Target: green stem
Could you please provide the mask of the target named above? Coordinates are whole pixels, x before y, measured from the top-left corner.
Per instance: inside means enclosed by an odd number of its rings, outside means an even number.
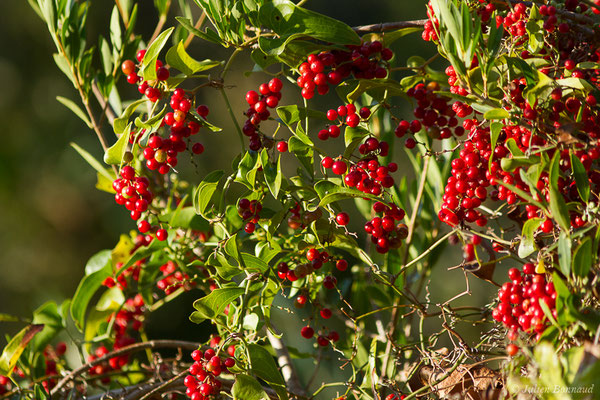
[[[223,88],[218,89],[221,93],[226,104],[226,106],[231,118],[233,121],[237,130],[241,146],[241,150],[243,154],[245,151],[245,147],[243,135],[242,131],[236,118],[228,98]]]

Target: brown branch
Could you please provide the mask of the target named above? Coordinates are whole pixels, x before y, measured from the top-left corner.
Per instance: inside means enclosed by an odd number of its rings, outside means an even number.
[[[355,32],[359,33],[382,32],[401,29],[406,28],[414,27],[418,28],[422,28],[429,19],[419,19],[421,20],[403,21],[393,22],[374,24],[361,26],[357,26],[352,28]]]
[[[117,117],[108,103],[107,99],[103,96],[98,87],[95,81],[92,85],[92,90],[95,96],[103,111],[103,115],[105,115],[108,121],[111,126],[113,125],[114,121]]]
[[[135,352],[146,349],[155,348],[177,348],[189,350],[194,350],[199,348],[202,344],[193,342],[173,340],[152,340],[150,341],[138,343],[118,349],[83,365],[72,371],[58,382],[56,386],[52,389],[50,394],[54,395],[70,381],[76,377],[84,373],[92,367],[103,362],[107,361],[111,358],[126,354]]]

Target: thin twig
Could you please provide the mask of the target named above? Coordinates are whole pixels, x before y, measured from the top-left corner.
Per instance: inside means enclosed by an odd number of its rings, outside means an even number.
[[[150,340],[152,341],[138,343],[118,349],[87,363],[72,371],[58,382],[55,387],[51,391],[51,395],[55,394],[70,381],[76,377],[87,371],[94,366],[109,360],[111,358],[126,354],[131,353],[150,348],[179,348],[189,350],[194,350],[199,348],[201,343],[173,340]]]
[[[291,357],[287,348],[281,339],[277,338],[270,330],[267,330],[267,337],[277,356],[277,361],[281,369],[282,375],[290,392],[296,393],[304,397],[307,396],[306,390],[301,383],[299,378],[295,370]]]
[[[199,30],[202,25],[203,24],[206,17],[206,13],[203,11],[201,15],[198,20],[194,26],[194,28]],[[184,48],[187,49],[193,39],[194,35],[192,32],[190,32],[184,43]]]

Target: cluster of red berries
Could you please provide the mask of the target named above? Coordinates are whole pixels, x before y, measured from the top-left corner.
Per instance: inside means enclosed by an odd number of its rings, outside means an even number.
[[[163,119],[164,125],[170,126],[170,134],[168,138],[163,138],[158,134],[153,134],[148,138],[147,145],[143,150],[143,155],[146,161],[146,167],[151,170],[156,170],[163,175],[167,173],[178,164],[178,153],[184,152],[187,148],[186,139],[199,132],[201,125],[194,120],[189,120],[188,116],[193,103],[187,97],[184,90],[180,89],[176,89],[173,93],[170,102],[170,106],[175,111],[167,113]],[[204,105],[199,105],[196,110],[200,117],[204,118],[209,114],[209,109]],[[198,142],[193,144],[191,149],[194,154],[200,154],[204,152],[204,146]]]
[[[515,340],[519,330],[529,333],[536,333],[538,340],[548,325],[548,320],[539,302],[544,302],[552,314],[553,318],[557,319],[557,312],[555,305],[557,295],[553,283],[546,281],[545,274],[535,274],[535,267],[532,263],[528,263],[523,266],[523,274],[518,268],[511,268],[508,272],[510,282],[504,283],[498,293],[499,305],[493,310],[492,315],[495,320],[501,322],[510,330],[508,339]]]
[[[437,94],[440,89],[438,82],[431,82],[426,85],[421,82],[406,92],[408,96],[414,98],[417,102],[417,106],[413,112],[416,119],[410,122],[405,120],[401,120],[395,130],[396,137],[403,137],[407,132],[417,133],[425,126],[428,136],[434,139],[448,139],[453,135],[459,137],[463,135],[465,131],[463,127],[458,124],[457,116],[463,118],[473,111],[467,106],[464,108],[456,106],[450,106],[448,98]],[[415,143],[413,138],[409,138],[406,142],[407,148],[413,148]],[[453,79],[451,75],[449,82]]]
[[[108,288],[111,288],[117,286],[121,291],[125,290],[128,286],[128,279],[130,276],[133,281],[138,281],[141,267],[145,260],[139,260],[133,265],[127,268],[120,274],[116,277],[116,281],[113,276],[106,277],[102,284]],[[116,262],[115,268],[118,272],[124,264],[121,262]]]
[[[408,227],[404,224],[397,224],[397,222],[403,219],[405,215],[405,211],[394,204],[387,205],[379,201],[374,203],[373,207],[373,211],[379,215],[366,222],[364,228],[366,233],[370,235],[372,243],[376,244],[376,250],[383,254],[388,252],[390,248],[395,249],[400,247],[401,241],[407,237],[408,233]]]
[[[332,157],[327,156],[322,159],[321,164],[323,168],[327,169],[331,169],[335,175],[341,175],[345,174],[348,168],[346,162],[341,159],[334,160]]]
[[[348,172],[344,177],[344,183],[349,187],[355,188],[363,192],[377,196],[381,194],[384,189],[394,186],[394,178],[389,174],[397,171],[397,164],[392,162],[387,165],[381,165],[373,155],[362,160],[351,166]],[[366,140],[367,147],[367,151],[375,146],[378,140],[374,138],[370,138]],[[386,142],[380,142],[387,144]]]
[[[174,292],[178,289],[182,287],[186,290],[190,290],[195,285],[188,275],[178,269],[174,261],[169,261],[160,267],[160,270],[164,277],[157,282],[157,288],[163,291],[167,295],[168,295]]]
[[[325,347],[340,340],[339,334],[333,330],[329,330],[327,334],[325,334],[326,330],[324,329],[317,337],[316,341],[319,346]],[[315,334],[315,330],[310,326],[308,325],[301,328],[301,336],[306,339],[312,339]]]
[[[223,359],[216,354],[215,350],[211,348],[204,351],[198,350],[194,350],[191,355],[194,362],[189,368],[190,375],[187,375],[184,380],[184,384],[186,387],[186,395],[192,400],[207,400],[209,396],[218,394],[221,387],[221,382],[217,377],[223,373],[228,373],[228,368],[232,368],[235,364],[235,359],[231,357]]]
[[[382,79],[387,77],[388,73],[385,62],[389,61],[393,56],[393,52],[388,48],[384,48],[380,40],[371,42],[366,42],[356,46],[347,46],[348,50],[335,50],[309,55],[306,62],[302,63],[298,69],[300,75],[297,79],[297,84],[301,89],[301,95],[306,99],[311,99],[314,95],[315,91],[321,95],[328,93],[330,85],[336,86],[352,74],[358,79]]]
[[[440,220],[452,226],[458,225],[462,220],[471,223],[475,222],[479,226],[486,226],[487,218],[476,209],[488,196],[487,188],[493,181],[492,173],[498,172],[492,164],[492,172],[488,171],[488,160],[492,154],[489,141],[489,129],[480,127],[474,124],[472,120],[465,120],[463,126],[474,129],[469,133],[469,141],[465,142],[464,147],[459,154],[459,158],[452,160],[451,175],[448,179],[442,199],[443,203],[438,215]],[[500,171],[499,165],[495,165]]]
[[[465,261],[468,262],[475,260],[475,247],[481,244],[482,240],[480,236],[476,235],[473,235],[470,242],[465,244],[463,247],[463,256]]]
[[[144,311],[144,302],[141,295],[137,294],[135,297],[127,299],[123,307],[118,311],[116,315],[112,314],[108,317],[108,322],[114,317],[115,340],[112,349],[114,351],[135,343],[135,340],[128,333],[128,328],[138,332],[141,327]],[[122,369],[129,361],[129,354],[124,354],[109,359],[108,362],[104,362],[91,367],[89,371],[90,375],[102,375],[112,371]],[[98,358],[104,356],[110,352],[109,348],[104,345],[97,347],[94,353],[88,356],[88,362],[92,362]],[[101,378],[101,382],[106,384],[110,382],[110,376],[105,376]]]
[[[133,220],[138,220],[143,213],[147,211],[150,204],[151,204],[153,195],[148,189],[149,183],[148,179],[140,176],[136,177],[134,169],[130,166],[124,166],[120,171],[121,178],[117,178],[113,182],[112,186],[116,193],[115,198],[116,203],[120,205],[124,205],[126,209],[130,211],[130,215]]]
[[[385,400],[402,400],[407,397],[407,395],[399,394],[401,395],[394,394],[390,394],[386,396]]]
[[[66,351],[67,347],[64,342],[58,342],[55,347],[49,345],[45,348],[43,353],[45,362],[45,376],[52,377],[41,382],[46,392],[48,392],[56,385],[57,381],[55,377],[58,375],[57,364],[64,355]],[[0,394],[2,394],[2,378],[4,377],[0,377]]]
[[[241,198],[238,203],[238,213],[246,223],[244,227],[244,231],[249,234],[253,233],[260,218],[260,212],[262,209],[262,205],[260,201],[256,200],[251,200],[251,201],[246,198]]]
[[[4,395],[12,389],[12,386],[10,378],[0,375],[0,395]]]
[[[318,134],[319,139],[323,140],[327,140],[329,137],[336,138],[340,135],[340,128],[344,123],[349,127],[353,128],[359,125],[360,122],[369,118],[371,114],[369,107],[363,107],[357,112],[356,106],[353,104],[348,104],[346,105],[341,105],[336,109],[329,109],[326,114],[327,119],[332,122],[336,120],[340,122],[338,125],[329,125],[324,129],[320,130]]]
[[[258,151],[263,145],[259,131],[259,125],[262,121],[266,121],[270,116],[269,108],[276,108],[282,96],[281,90],[283,86],[282,81],[278,78],[272,78],[268,83],[264,83],[259,86],[259,92],[251,90],[246,93],[246,101],[250,107],[245,112],[247,119],[243,126],[242,130],[243,134],[249,137],[249,148],[254,151]]]
[[[438,41],[439,38],[437,32],[439,32],[439,21],[433,10],[433,6],[432,5],[430,0],[426,6],[428,21],[425,22],[424,26],[424,30],[422,33],[422,39],[426,41]]]
[[[161,90],[159,88],[150,86],[146,81],[141,82],[142,78],[137,73],[138,67],[133,60],[125,60],[121,66],[122,72],[126,75],[127,83],[138,85],[138,91],[147,97],[150,101],[155,102],[159,100],[162,94]],[[166,81],[170,75],[169,70],[163,65],[162,61],[157,60],[156,65],[156,71],[157,81]],[[141,63],[146,53],[145,48],[137,52],[136,57],[137,61]]]

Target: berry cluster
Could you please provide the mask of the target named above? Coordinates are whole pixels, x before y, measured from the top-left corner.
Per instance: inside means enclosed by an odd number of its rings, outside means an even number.
[[[511,282],[504,283],[498,293],[499,305],[493,310],[492,315],[495,320],[501,322],[512,331],[509,338],[516,338],[515,332],[521,330],[527,333],[536,333],[538,340],[548,325],[548,321],[539,302],[544,302],[552,314],[553,318],[557,318],[557,311],[555,307],[556,293],[553,282],[546,282],[545,274],[535,274],[535,265],[528,263],[523,266],[523,274],[518,268],[512,268],[507,272]]]
[[[259,93],[253,90],[248,91],[245,97],[249,107],[245,113],[247,119],[242,129],[243,134],[250,138],[249,147],[252,151],[257,151],[264,145],[259,132],[259,125],[262,121],[266,121],[270,116],[269,108],[276,108],[282,96],[281,90],[284,85],[279,78],[272,78],[268,83],[264,83],[259,86]]]
[[[189,113],[192,106],[192,102],[186,95],[182,89],[177,89],[173,92],[170,102],[170,106],[175,111],[167,113],[163,119],[163,123],[170,127],[170,134],[168,138],[163,138],[158,134],[153,134],[148,138],[147,145],[143,150],[143,155],[146,161],[146,167],[152,171],[156,170],[163,175],[167,173],[178,164],[178,153],[184,152],[187,148],[186,139],[199,132],[201,125],[197,122],[189,117]],[[209,108],[201,104],[196,110],[199,116],[203,118],[207,116],[209,112]],[[199,142],[193,144],[191,149],[194,154],[201,154],[204,150],[204,146]]]
[[[376,244],[376,250],[383,254],[388,252],[390,248],[399,248],[402,240],[406,238],[408,234],[408,227],[404,224],[395,224],[405,217],[405,211],[394,204],[387,205],[381,202],[376,202],[373,206],[373,211],[381,216],[376,216],[365,223],[365,232],[370,235],[372,243]]]
[[[416,119],[410,122],[405,120],[401,120],[395,130],[395,135],[400,138],[410,131],[414,134],[418,132],[425,126],[428,136],[434,139],[449,139],[453,134],[458,137],[464,135],[464,128],[458,124],[457,116],[464,117],[473,111],[468,108],[463,109],[456,106],[449,106],[449,98],[441,96],[436,93],[440,90],[439,84],[435,82],[431,82],[426,85],[421,83],[412,88],[407,91],[408,96],[414,98],[417,102],[417,106],[413,112]],[[409,138],[406,143],[407,148],[414,148],[414,139]]]
[[[366,42],[356,46],[347,46],[348,50],[335,50],[309,55],[306,62],[302,63],[298,68],[300,75],[297,79],[297,84],[301,89],[301,95],[306,99],[311,99],[314,95],[315,91],[321,95],[328,93],[330,85],[336,86],[351,75],[358,79],[381,79],[386,78],[388,74],[386,62],[393,58],[393,52],[388,48],[384,48],[380,40],[371,42]]]
[[[260,218],[260,212],[262,209],[262,205],[260,201],[256,200],[249,200],[245,198],[241,198],[238,203],[238,213],[244,221],[247,221],[244,227],[244,231],[249,234],[253,233]]]
[[[141,94],[146,96],[151,102],[157,102],[163,94],[158,87],[150,86],[146,80],[142,82],[142,78],[137,74],[138,67],[133,60],[125,60],[121,66],[122,72],[126,75],[127,83],[138,85],[138,90]],[[159,82],[166,81],[170,75],[169,70],[163,65],[162,61],[157,60],[156,65],[157,84]],[[136,57],[137,61],[141,63],[146,53],[145,48],[137,52]]]
[[[329,125],[324,129],[320,130],[318,134],[319,139],[323,140],[327,140],[329,137],[336,138],[340,135],[340,127],[344,124],[352,128],[357,127],[361,121],[369,118],[371,114],[369,107],[362,107],[358,113],[355,104],[348,104],[346,105],[341,105],[336,109],[329,109],[326,114],[327,119],[332,122],[337,121],[341,123],[334,125]]]
[[[340,340],[339,334],[333,330],[327,330],[325,327],[318,335],[316,341],[319,346],[325,347]],[[315,330],[310,326],[308,325],[301,328],[301,336],[306,339],[312,339],[315,335]]]
[[[115,278],[111,276],[107,277],[103,282],[103,285],[109,288],[116,286],[118,286],[121,291],[125,290],[128,286],[128,279],[130,276],[132,280],[137,282],[139,279],[140,270],[142,265],[145,261],[144,259],[136,261],[132,266],[127,268],[120,274]],[[115,264],[116,271],[120,270],[123,265],[122,261]]]
[[[182,287],[186,290],[190,290],[194,285],[194,283],[187,274],[179,270],[173,261],[169,261],[160,267],[160,270],[164,277],[157,282],[157,288],[163,291],[167,295],[168,295],[174,292],[178,289]]]
[[[186,376],[183,383],[186,387],[186,395],[192,400],[207,400],[209,396],[218,394],[221,387],[221,382],[217,377],[223,373],[227,373],[229,368],[235,366],[235,359],[230,357],[223,359],[211,348],[203,352],[200,350],[194,350],[191,354],[194,363],[190,366],[189,371],[190,375]]]

